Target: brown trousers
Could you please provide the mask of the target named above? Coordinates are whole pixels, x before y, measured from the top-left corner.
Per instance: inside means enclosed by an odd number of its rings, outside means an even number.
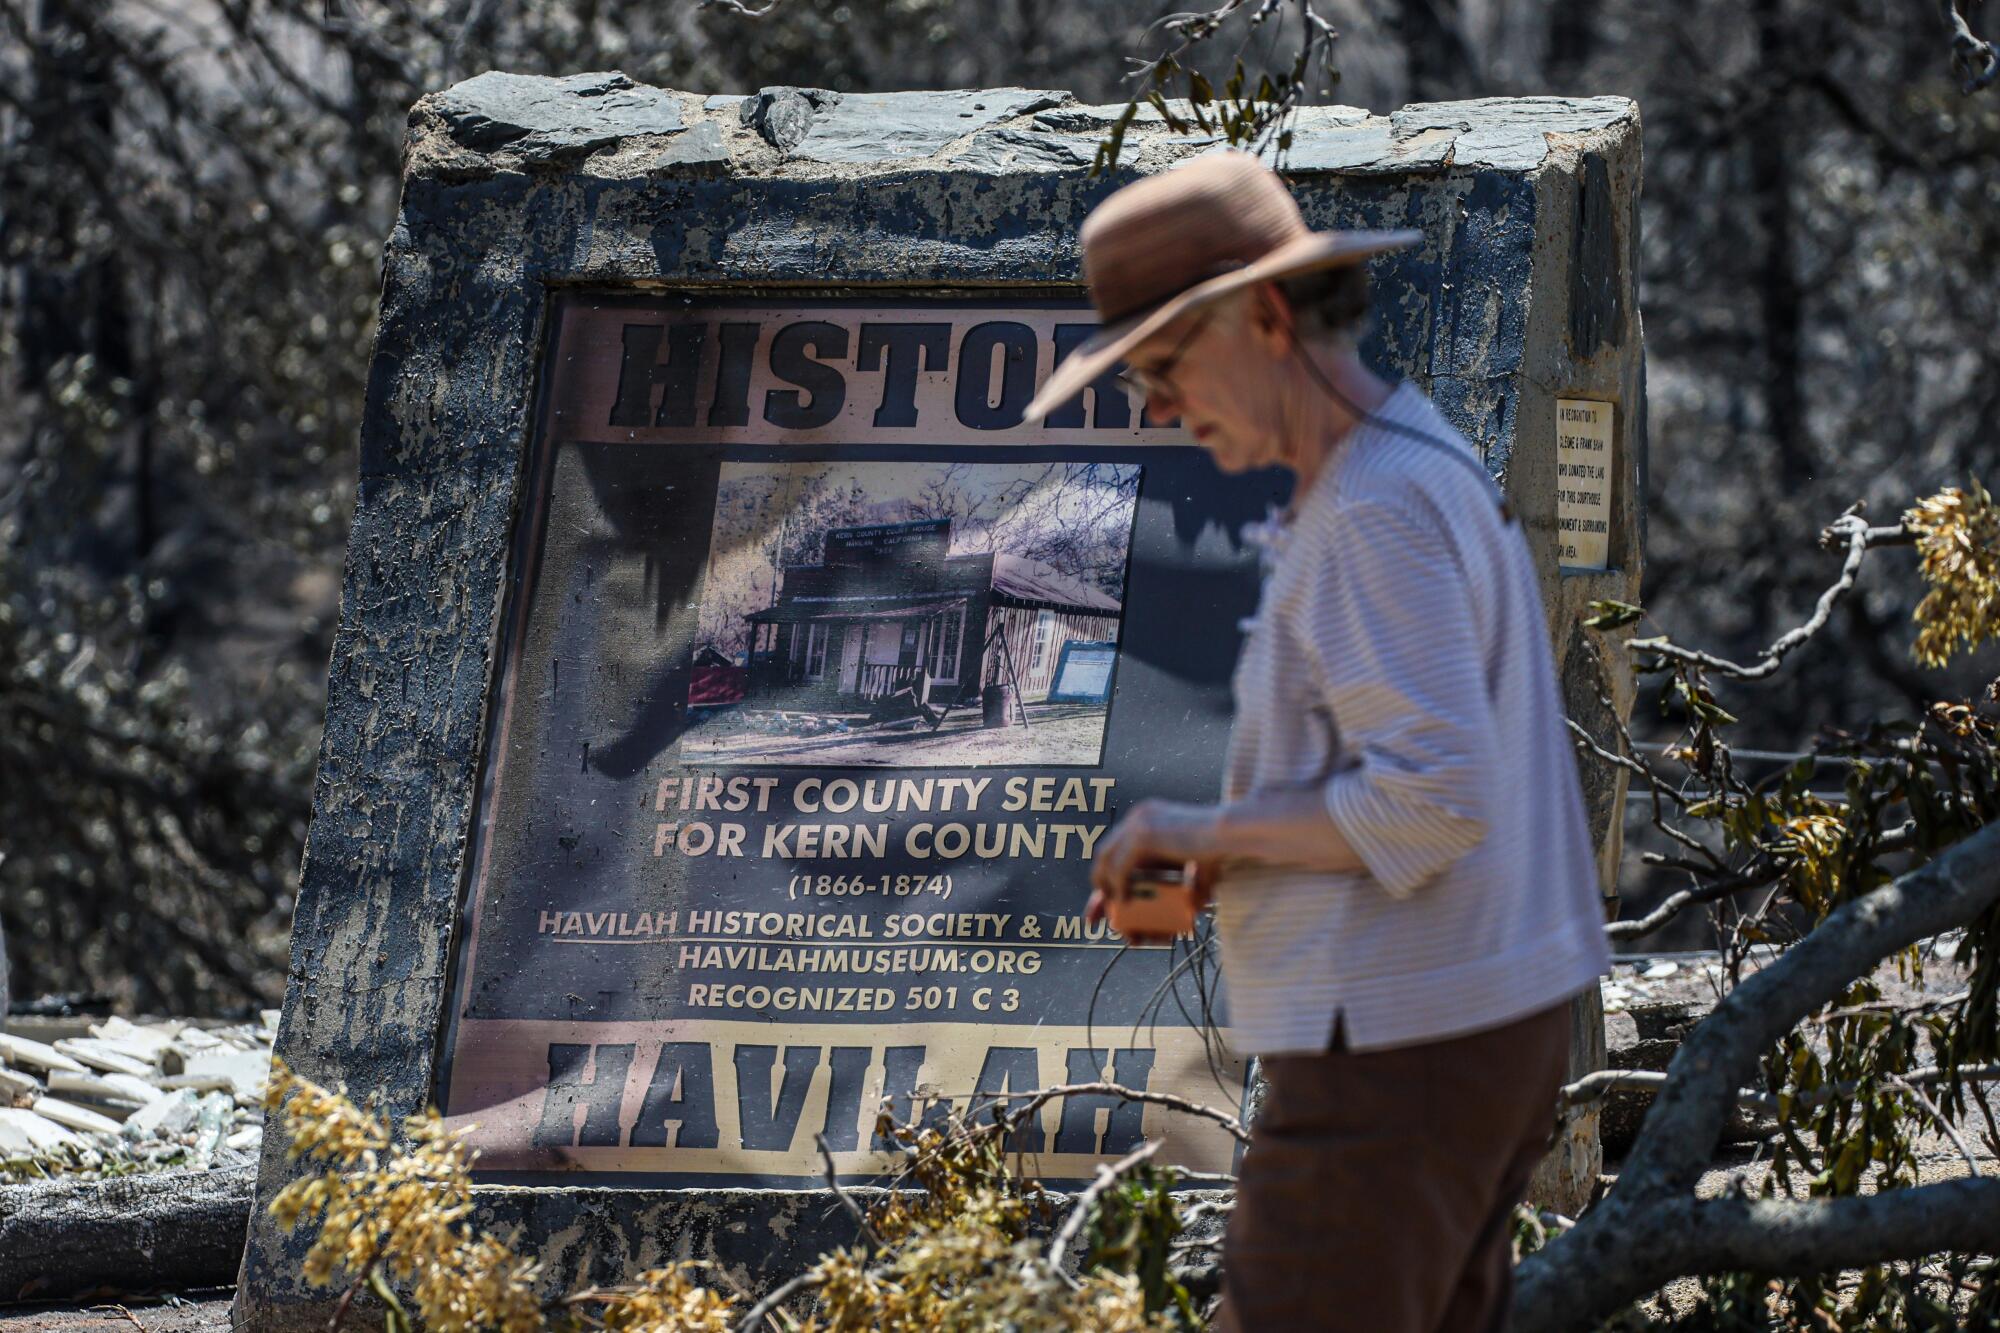
[[[1245,1157],[1224,1251],[1224,1303],[1219,1328],[1236,1333],[1295,1333],[1302,1330],[1364,1330],[1368,1333],[1494,1333],[1505,1328],[1511,1292],[1510,1217],[1553,1137],[1556,1098],[1567,1068],[1570,1005],[1566,1002],[1498,1028],[1436,1042],[1359,1053],[1347,1051],[1339,1029],[1326,1054],[1266,1059],[1267,1095]]]

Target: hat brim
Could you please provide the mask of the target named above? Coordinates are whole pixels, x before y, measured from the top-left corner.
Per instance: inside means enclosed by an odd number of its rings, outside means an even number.
[[[1060,362],[1022,414],[1024,424],[1036,423],[1070,400],[1135,347],[1182,316],[1205,307],[1241,289],[1260,283],[1359,262],[1373,255],[1414,245],[1423,235],[1415,230],[1315,232],[1281,245],[1253,263],[1187,288],[1155,308],[1101,329]]]

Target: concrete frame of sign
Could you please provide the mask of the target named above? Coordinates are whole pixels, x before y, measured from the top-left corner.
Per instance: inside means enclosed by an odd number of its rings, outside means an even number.
[[[385,253],[381,316],[360,443],[360,473],[278,1053],[303,1075],[371,1097],[394,1119],[430,1104],[489,695],[552,287],[661,288],[720,285],[942,289],[1031,284],[1076,291],[1078,224],[1111,188],[1212,147],[1143,117],[1127,134],[1122,165],[1108,180],[1088,174],[1094,141],[1120,109],[1079,106],[1068,94],[1017,89],[831,96],[818,89],[773,89],[746,101],[646,88],[613,73],[552,80],[488,74],[422,100],[413,111],[400,210]],[[1418,227],[1423,245],[1376,261],[1379,318],[1363,352],[1390,374],[1413,377],[1477,446],[1512,498],[1534,549],[1571,713],[1606,724],[1586,603],[1636,597],[1642,537],[1644,430],[1637,282],[1638,110],[1622,98],[1536,98],[1411,106],[1385,118],[1349,108],[1312,108],[1298,117],[1288,173],[1312,226]],[[853,1239],[820,1190],[482,1189],[482,1217],[532,1240],[552,1292],[683,1257],[703,1257],[754,1289],[802,1270],[823,1247]],[[1561,571],[1555,559],[1557,398],[1616,404],[1610,570]],[[237,1315],[271,1333],[322,1326],[337,1293],[305,1287],[299,1272],[305,1237],[282,1236],[262,1208],[299,1170],[276,1132],[266,1138]],[[1575,1119],[1546,1173],[1544,1197],[1560,1201],[1595,1181],[1594,1110]],[[1583,770],[1604,869],[1617,864],[1622,777]],[[1594,1022],[1579,1025],[1578,1070],[1602,1060]],[[1632,688],[1605,672],[1613,709],[1628,712]]]

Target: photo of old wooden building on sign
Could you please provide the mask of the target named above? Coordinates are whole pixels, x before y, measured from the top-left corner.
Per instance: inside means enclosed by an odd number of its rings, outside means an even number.
[[[954,468],[948,478],[958,515],[803,529],[800,516],[787,512],[778,521],[786,529],[761,547],[766,562],[749,576],[761,605],[731,604],[737,625],[715,624],[714,639],[742,646],[734,655],[711,644],[697,655],[695,707],[715,714],[683,743],[684,755],[722,761],[916,764],[1095,763],[1112,689],[1122,603],[1106,581],[1076,572],[1115,562],[1120,582],[1136,489],[1136,467],[1056,492],[1010,467]],[[832,512],[901,507],[850,481]],[[1009,544],[1071,557],[1069,570]],[[1064,522],[1081,527],[1085,537],[1065,542]],[[936,503],[946,478],[936,477],[929,498]]]
[[[785,569],[777,604],[747,617],[754,627],[748,685],[749,700],[838,706],[906,694],[919,704],[948,705],[981,702],[990,688],[1022,703],[1046,699],[1066,645],[1079,641],[1099,646],[1115,645],[1121,604],[1109,595],[1036,560],[1004,552],[948,556],[951,519],[835,529],[826,534],[823,563]]]

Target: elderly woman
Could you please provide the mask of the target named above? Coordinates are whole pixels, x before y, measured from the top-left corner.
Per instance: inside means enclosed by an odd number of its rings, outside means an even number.
[[[1121,358],[1157,420],[1176,418],[1225,472],[1280,465],[1295,474],[1292,503],[1268,536],[1264,591],[1234,676],[1235,715],[1221,802],[1207,806],[1148,800],[1129,810],[1096,851],[1089,911],[1096,918],[1148,868],[1192,865],[1198,896],[1214,905],[1235,1048],[1260,1057],[1268,1092],[1245,1160],[1225,1248],[1225,1321],[1242,1330],[1483,1330],[1503,1326],[1510,1286],[1509,1218],[1550,1138],[1568,1047],[1568,1003],[1607,967],[1592,849],[1561,712],[1543,607],[1523,533],[1473,451],[1414,385],[1385,383],[1356,354],[1368,300],[1363,258],[1416,240],[1414,233],[1308,231],[1282,181],[1251,157],[1221,152],[1114,193],[1083,227],[1084,268],[1105,329],[1059,368],[1028,414],[1051,411]]]

